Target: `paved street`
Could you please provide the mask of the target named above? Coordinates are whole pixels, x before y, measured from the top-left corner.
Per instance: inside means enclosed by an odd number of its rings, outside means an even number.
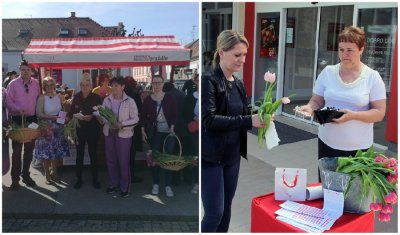
[[[165,233],[167,232],[182,233],[198,231],[198,221],[164,221],[162,220],[158,221],[138,219],[124,219],[119,220],[111,219],[75,219],[71,218],[59,219],[27,219],[3,218],[3,232],[73,232],[137,232],[148,233],[152,232]]]
[[[198,194],[191,193],[192,186],[182,183],[172,187],[175,194],[173,198],[166,197],[162,178],[161,176],[160,195],[151,195],[151,185],[152,179],[150,170],[144,163],[143,158],[139,154],[136,175],[145,179],[140,183],[133,183],[129,198],[122,198],[117,194],[109,194],[105,193],[107,178],[106,170],[104,166],[99,169],[99,179],[102,184],[102,189],[94,189],[91,183],[91,175],[89,166],[85,166],[83,178],[83,185],[81,189],[77,190],[72,187],[75,182],[75,166],[65,166],[60,170],[61,183],[57,184],[46,185],[41,170],[31,167],[31,175],[38,185],[32,188],[26,187],[24,183],[20,182],[21,188],[16,191],[10,191],[8,188],[11,183],[10,175],[8,174],[2,177],[3,189],[2,195],[3,205],[3,211],[2,232],[159,232],[199,232],[198,219]]]

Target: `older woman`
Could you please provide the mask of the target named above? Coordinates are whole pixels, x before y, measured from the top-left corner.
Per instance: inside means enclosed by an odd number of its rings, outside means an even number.
[[[345,114],[337,119],[333,119],[334,123],[327,123],[319,127],[318,138],[318,159],[325,157],[352,156],[359,150],[365,151],[373,145],[373,123],[382,121],[385,115],[386,107],[386,92],[384,83],[379,73],[361,62],[361,56],[365,47],[365,33],[359,28],[351,26],[346,28],[339,34],[338,41],[339,55],[340,63],[326,67],[319,75],[313,90],[313,94],[308,104],[300,107],[300,111],[308,115],[313,115],[313,111],[325,107],[332,107],[337,108]]]
[[[55,90],[56,84],[53,78],[49,77],[43,78],[43,86],[44,94],[39,97],[36,106],[36,114],[38,118],[46,121],[48,125],[48,130],[46,134],[36,140],[34,155],[35,159],[42,161],[46,180],[45,183],[49,185],[51,180],[59,183],[59,179],[57,173],[57,159],[71,155],[70,154],[68,143],[64,135],[61,124],[56,122],[60,111],[62,110],[62,96],[56,94]],[[49,171],[51,166],[51,172]]]
[[[131,181],[130,178],[130,148],[132,143],[133,129],[139,120],[137,107],[135,101],[124,93],[125,82],[123,77],[115,77],[111,79],[110,83],[112,87],[112,94],[106,97],[103,102],[103,106],[112,110],[112,111],[117,117],[117,123],[113,124],[106,122],[103,128],[103,132],[105,136],[106,150],[106,160],[110,182],[110,186],[107,190],[107,193],[114,193],[118,187],[121,191],[120,196],[124,198],[129,196],[129,190]]]
[[[163,140],[170,134],[176,134],[174,129],[178,119],[176,110],[177,110],[176,104],[173,97],[163,92],[164,79],[160,76],[154,76],[152,80],[152,85],[153,93],[144,100],[141,114],[143,118],[142,121],[142,137],[144,142],[150,141],[151,145],[151,150],[146,154],[151,154],[151,151],[163,151]],[[159,194],[160,171],[160,167],[156,166],[152,169],[153,181],[152,194]],[[165,192],[168,197],[173,197],[174,195],[171,186],[171,178],[172,176],[170,171],[165,171]],[[166,142],[165,151],[169,153],[173,153],[176,142],[174,138],[169,138],[169,141]]]
[[[201,100],[202,108],[202,131],[201,196],[204,208],[204,216],[201,225],[201,232],[227,232],[229,227],[231,212],[231,205],[236,189],[238,180],[241,156],[246,158],[247,150],[247,130],[256,127],[263,127],[264,125],[258,117],[258,115],[249,115],[247,107],[247,99],[243,83],[233,74],[240,70],[245,60],[249,44],[246,38],[238,32],[230,30],[226,30],[221,32],[217,39],[217,48],[214,56],[212,73],[202,77],[202,96]]]
[[[73,187],[76,189],[82,188],[82,172],[84,156],[85,145],[88,144],[88,150],[90,158],[90,162],[92,171],[92,179],[93,187],[97,189],[101,187],[101,186],[98,180],[97,155],[97,145],[100,132],[100,123],[92,116],[94,106],[101,105],[101,97],[98,95],[91,92],[92,88],[92,83],[89,77],[83,77],[80,83],[80,87],[81,91],[76,94],[73,99],[70,111],[68,113],[68,118],[72,118],[73,114],[79,117],[79,122],[80,126],[77,131],[78,140],[76,144],[77,151],[76,166],[76,172],[77,180]],[[77,114],[81,112],[81,116]]]

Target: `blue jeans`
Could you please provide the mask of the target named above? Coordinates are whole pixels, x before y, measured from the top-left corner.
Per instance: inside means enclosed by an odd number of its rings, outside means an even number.
[[[231,215],[231,205],[237,187],[240,165],[240,161],[232,165],[227,165],[202,161],[201,172],[201,196],[204,209],[204,216],[201,223],[201,232],[228,232]]]
[[[153,152],[156,151],[163,152],[163,145],[165,137],[170,133],[168,133],[156,132],[153,137],[151,143],[151,148]],[[174,153],[176,143],[176,139],[173,137],[168,137],[168,138],[165,145],[165,152],[168,153]],[[161,168],[158,166],[152,167],[153,184],[160,184],[160,174]],[[165,176],[165,186],[171,186],[172,175],[172,171],[164,170]]]

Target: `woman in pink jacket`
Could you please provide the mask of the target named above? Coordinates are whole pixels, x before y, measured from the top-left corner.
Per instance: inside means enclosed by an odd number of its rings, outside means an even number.
[[[125,86],[124,77],[115,77],[111,79],[110,84],[112,88],[112,94],[106,97],[103,102],[103,106],[112,110],[117,117],[118,122],[112,126],[106,122],[102,129],[105,137],[106,162],[108,170],[110,185],[106,193],[115,193],[119,186],[120,192],[120,196],[125,198],[129,196],[129,190],[131,181],[130,176],[129,160],[130,155],[131,139],[133,135],[133,129],[139,120],[137,107],[135,101],[124,93]]]

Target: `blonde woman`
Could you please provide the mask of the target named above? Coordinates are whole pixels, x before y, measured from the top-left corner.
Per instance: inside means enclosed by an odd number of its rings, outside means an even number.
[[[36,114],[38,118],[46,121],[48,125],[47,131],[45,135],[36,140],[34,154],[35,159],[43,161],[43,166],[46,179],[45,183],[50,184],[51,180],[59,182],[57,171],[57,160],[63,157],[70,156],[69,146],[63,132],[62,125],[56,122],[59,113],[62,109],[62,97],[56,94],[55,90],[56,84],[53,78],[49,77],[43,78],[43,86],[44,94],[39,97],[36,106]]]
[[[241,157],[246,158],[247,150],[247,130],[252,128],[252,126],[260,128],[264,126],[259,118],[257,114],[250,115],[247,108],[247,98],[243,84],[233,73],[240,70],[245,60],[249,44],[245,37],[238,32],[231,30],[226,30],[221,32],[217,39],[217,49],[214,56],[212,73],[202,77],[202,95],[201,99],[202,109],[202,135],[201,178],[201,195],[204,208],[204,215],[201,226],[201,232],[227,232],[229,227],[231,212],[231,205],[237,186]]]
[[[99,189],[102,187],[98,179],[97,156],[97,145],[100,134],[100,124],[96,118],[93,118],[93,107],[100,105],[102,101],[100,96],[91,92],[92,88],[92,83],[90,77],[83,77],[80,83],[80,87],[81,91],[74,96],[70,110],[67,116],[70,120],[74,114],[82,113],[82,116],[79,122],[80,126],[77,131],[78,140],[76,144],[77,153],[76,164],[76,174],[77,180],[74,186],[75,189],[79,189],[83,186],[82,175],[83,165],[85,146],[87,142],[92,172],[92,184],[94,188]]]

